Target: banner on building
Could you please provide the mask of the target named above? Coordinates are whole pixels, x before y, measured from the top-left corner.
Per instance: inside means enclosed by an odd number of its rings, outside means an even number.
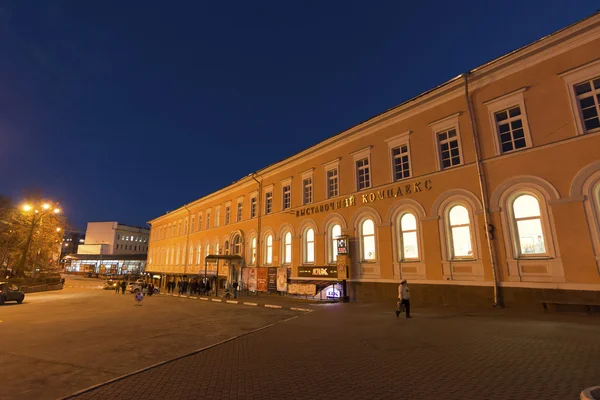
[[[243,289],[248,289],[249,287],[248,283],[249,277],[249,268],[242,268],[241,280]]]
[[[269,292],[272,292],[277,291],[277,268],[275,267],[269,267],[268,269],[267,284],[267,288]]]
[[[293,283],[288,285],[288,293],[293,294],[309,296],[315,296],[316,294],[316,286],[315,284]]]
[[[329,278],[333,278],[337,279],[338,274],[337,267],[333,266],[327,266],[323,267],[298,267],[298,276],[301,277]]]
[[[346,235],[342,235],[337,241],[337,253],[340,255],[345,255],[349,254],[348,241],[348,236]]]
[[[266,292],[268,289],[268,282],[267,284],[268,276],[268,268],[261,267],[263,268],[257,268],[256,280],[257,284],[257,290],[260,292]]]
[[[277,291],[283,292],[287,291],[287,281],[288,277],[287,272],[287,268],[285,267],[281,267],[277,268]]]
[[[247,286],[249,291],[253,291],[253,292],[257,291],[257,268],[248,268],[248,281]]]

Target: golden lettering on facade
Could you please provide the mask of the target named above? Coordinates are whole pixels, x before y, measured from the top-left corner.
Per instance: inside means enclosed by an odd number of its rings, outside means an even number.
[[[400,197],[406,194],[413,194],[421,192],[424,190],[422,186],[427,190],[432,190],[432,181],[430,180],[423,181],[387,189],[361,194],[361,203],[364,204],[372,203],[376,201]],[[344,199],[329,203],[317,206],[308,207],[302,210],[296,211],[296,216],[302,216],[325,212],[332,210],[354,206],[356,205],[356,197],[352,195]]]

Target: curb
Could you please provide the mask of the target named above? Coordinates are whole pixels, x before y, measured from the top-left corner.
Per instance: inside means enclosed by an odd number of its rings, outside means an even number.
[[[248,306],[268,308],[273,309],[282,309],[308,313],[314,311],[314,309],[310,308],[297,307],[293,306],[286,306],[271,304],[264,304],[253,302],[249,302],[238,300],[230,300],[217,298],[207,297],[192,296],[182,295],[170,293],[162,293],[162,292],[158,295],[168,296],[191,299],[194,300],[210,301],[212,302],[226,304],[232,304]]]

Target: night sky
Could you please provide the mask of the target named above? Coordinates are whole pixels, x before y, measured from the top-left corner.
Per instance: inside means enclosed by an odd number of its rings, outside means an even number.
[[[0,2],[0,193],[20,201],[25,190],[38,189],[59,202],[75,228],[84,229],[87,221],[115,221],[138,225],[222,187],[250,173],[311,146],[468,70],[593,14],[599,6],[598,0],[556,1],[480,1],[302,1],[215,2],[197,1],[70,1],[16,0]]]

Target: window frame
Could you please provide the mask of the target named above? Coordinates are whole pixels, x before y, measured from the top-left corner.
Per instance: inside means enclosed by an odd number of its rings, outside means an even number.
[[[274,237],[273,233],[270,232],[265,235],[264,244],[263,263],[266,267],[272,265],[273,261],[273,243]],[[270,249],[270,253],[269,255],[269,251]],[[270,239],[270,244],[269,242]]]
[[[312,226],[308,226],[303,230],[302,237],[302,265],[314,265],[316,260],[316,228]],[[312,250],[313,260],[311,261],[308,260],[308,248],[309,242],[312,246]],[[311,230],[313,234],[313,238],[311,242],[308,241],[307,233]]]
[[[358,224],[359,230],[359,252],[360,250],[359,258],[359,262],[362,264],[366,263],[367,264],[377,263],[379,254],[377,243],[377,225],[376,221],[373,217],[369,216],[365,216],[360,220]],[[373,225],[373,234],[374,250],[375,254],[373,259],[369,259],[365,258],[365,242],[364,225],[367,220],[371,221]]]
[[[419,214],[410,208],[405,208],[397,214],[395,219],[396,229],[396,244],[397,248],[396,257],[397,258],[396,262],[401,263],[420,262],[422,257],[421,244],[421,235]],[[415,218],[416,226],[414,231],[416,236],[417,244],[417,250],[418,256],[415,258],[408,258],[405,256],[404,243],[404,232],[414,232],[412,231],[404,231],[402,227],[402,219],[408,214],[412,215]]]
[[[335,265],[337,262],[337,241],[340,239],[336,239],[333,234],[333,229],[336,225],[340,227],[340,236],[343,235],[343,226],[338,220],[332,220],[327,226],[327,233],[326,237],[327,243],[327,259],[329,265]],[[334,257],[334,252],[335,254],[335,260]]]
[[[462,166],[465,164],[462,142],[462,136],[459,121],[460,112],[451,115],[429,124],[430,128],[432,129],[433,141],[435,148],[437,171],[443,171],[448,170]],[[456,129],[456,133],[460,162],[459,164],[444,168],[442,165],[442,152],[438,134],[452,129]]]
[[[230,203],[229,203],[225,205],[225,212],[224,221],[224,225],[229,225],[231,222],[231,207]]]
[[[286,230],[281,234],[282,252],[281,250],[282,258],[281,256],[282,261],[281,264],[285,266],[291,265],[293,261],[293,236],[290,230]],[[289,243],[286,242],[289,234]],[[287,259],[289,254],[289,262]]]
[[[409,130],[400,134],[385,140],[388,145],[388,150],[390,170],[390,182],[397,182],[402,180],[409,179],[413,177],[413,170],[411,153],[409,135],[410,137],[411,131]],[[408,161],[409,169],[409,176],[400,179],[396,179],[395,168],[395,158],[393,155],[393,150],[400,147],[405,145],[407,146]]]
[[[286,210],[291,209],[291,183],[286,183],[286,184],[282,186],[282,210]],[[287,199],[287,203],[286,205],[286,201]]]
[[[250,207],[249,211],[250,215],[250,219],[256,218],[257,214],[257,196],[255,195],[250,198]]]
[[[368,190],[374,187],[373,176],[372,164],[371,159],[371,150],[373,146],[367,146],[350,154],[353,156],[354,183],[356,191],[357,192]],[[368,169],[368,174],[369,178],[368,185],[363,188],[359,188],[359,171],[358,162],[367,159]]]
[[[326,198],[329,199],[337,197],[340,195],[340,174],[339,163],[341,158],[337,158],[326,163],[322,164],[325,174],[324,173],[325,181],[325,188]],[[336,170],[336,176],[335,174],[336,182],[336,193],[332,194],[330,191],[329,172]]]
[[[581,110],[579,104],[577,95],[574,86],[596,78],[600,78],[600,59],[588,63],[562,73],[558,74],[563,80],[565,85],[571,107],[572,115],[575,121],[576,135],[586,135],[600,132],[600,128],[597,128],[587,133],[583,120]]]
[[[489,120],[495,147],[496,155],[510,154],[533,147],[533,142],[529,126],[527,111],[525,105],[524,93],[527,91],[527,87],[521,88],[485,102],[483,104],[487,107]],[[526,145],[524,148],[510,150],[506,152],[502,151],[502,145],[500,137],[500,133],[498,123],[496,120],[496,114],[503,111],[516,107],[517,105],[520,109],[521,117]]]
[[[478,259],[476,251],[476,234],[472,210],[468,203],[459,200],[452,202],[445,207],[444,212],[445,218],[444,218],[447,242],[448,256],[448,261],[470,261]],[[469,226],[470,241],[472,256],[456,256],[454,249],[454,239],[452,231],[452,227],[462,227],[465,226]],[[469,220],[468,225],[457,225],[453,226],[450,217],[451,210],[457,206],[461,206],[466,209]]]
[[[551,235],[551,229],[549,221],[549,216],[545,197],[540,193],[535,190],[520,188],[515,188],[506,198],[506,208],[509,225],[511,246],[514,259],[521,260],[549,259],[554,258],[553,245],[553,238]],[[539,219],[542,229],[545,251],[543,254],[523,254],[521,251],[521,245],[518,228],[517,221],[514,210],[514,201],[524,195],[528,195],[534,197],[538,202],[540,213]]]
[[[264,215],[268,215],[274,213],[273,206],[274,201],[273,196],[273,185],[270,185],[264,189],[264,194],[263,192],[264,200],[265,200],[263,205],[264,211]]]

